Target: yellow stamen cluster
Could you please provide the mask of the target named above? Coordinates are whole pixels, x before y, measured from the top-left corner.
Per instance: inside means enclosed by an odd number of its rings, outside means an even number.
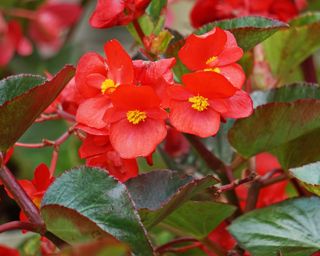
[[[106,79],[101,85],[101,93],[104,94],[107,92],[109,94],[113,93],[116,89],[118,86],[118,85],[114,83],[114,81],[110,79]]]
[[[208,59],[207,59],[206,63],[207,65],[215,61],[218,57],[217,56],[213,56],[211,57]]]
[[[192,103],[191,107],[196,110],[200,112],[201,112],[207,109],[208,105],[209,107],[208,99],[202,96],[201,96],[197,95],[199,96],[194,96],[189,98],[188,100],[191,104]]]
[[[209,72],[213,72],[220,73],[221,72],[220,68],[216,67],[217,68],[207,68],[203,70]]]
[[[137,110],[131,110],[133,111],[128,111],[127,114],[127,119],[130,123],[134,124],[138,124],[143,121],[144,122],[147,117],[146,112],[141,111]]]

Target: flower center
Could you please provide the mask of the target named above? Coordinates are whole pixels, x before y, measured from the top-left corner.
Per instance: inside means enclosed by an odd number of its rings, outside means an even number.
[[[138,124],[142,121],[144,122],[147,117],[146,112],[141,111],[137,110],[131,110],[133,111],[128,111],[127,114],[127,119],[130,123],[134,124]]]
[[[208,105],[209,107],[208,99],[204,97],[197,95],[199,96],[194,96],[189,98],[188,100],[191,104],[192,103],[191,107],[196,110],[200,112],[201,112],[207,109]]]
[[[220,68],[216,67],[214,68],[207,68],[203,70],[209,72],[213,72],[220,73],[221,72]]]
[[[213,62],[218,58],[217,56],[214,56],[210,57],[208,60],[207,58],[206,64],[208,65]]]
[[[118,86],[118,84],[115,84],[113,80],[109,79],[106,79],[101,85],[101,90],[102,94],[105,94],[107,92],[109,94],[113,93],[116,89]]]

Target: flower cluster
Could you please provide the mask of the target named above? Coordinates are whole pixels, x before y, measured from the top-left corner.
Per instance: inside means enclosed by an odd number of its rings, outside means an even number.
[[[48,187],[53,183],[54,179],[50,173],[49,169],[48,168],[45,164],[41,164],[35,169],[34,173],[34,177],[31,181],[29,180],[18,180],[19,183],[35,205],[39,208],[40,208],[41,202],[44,195]],[[28,221],[27,217],[23,211],[21,211],[20,214],[20,220],[23,221]],[[9,191],[7,191],[7,194],[13,199],[14,199]]]
[[[88,165],[104,167],[114,176],[123,181],[137,175],[138,169],[136,162],[136,157],[145,157],[149,159],[156,148],[166,137],[168,127],[173,126],[177,131],[203,137],[213,136],[218,132],[221,118],[241,118],[250,115],[252,111],[252,102],[248,94],[241,90],[245,77],[243,70],[236,62],[242,57],[243,52],[237,45],[235,38],[230,32],[217,28],[201,36],[191,35],[179,52],[179,58],[192,72],[182,76],[182,84],[175,84],[171,68],[175,65],[175,58],[152,61],[132,60],[117,40],[111,40],[104,45],[105,58],[92,51],[81,57],[77,66],[75,80],[76,88],[81,95],[81,101],[77,110],[76,119],[79,128],[86,132],[87,136],[80,150],[80,156],[86,159]]]
[[[131,22],[136,19],[143,14],[146,8],[149,4],[151,0],[132,0],[112,1],[98,0],[95,10],[90,18],[90,25],[95,28],[106,28],[121,25],[125,25]]]
[[[0,67],[7,65],[14,55],[15,52],[22,56],[30,55],[33,51],[31,40],[36,44],[38,50],[44,54],[50,54],[58,51],[62,45],[63,41],[62,39],[64,31],[74,25],[79,18],[82,10],[79,4],[71,3],[61,3],[51,0],[46,1],[35,10],[23,9],[11,9],[10,12],[0,12]],[[28,25],[25,32],[22,25],[21,18],[28,20]]]
[[[300,12],[298,11],[302,9],[307,5],[306,0],[266,0],[262,1],[250,0],[197,0],[190,14],[191,22],[194,27],[199,27],[203,25],[216,20],[252,15],[256,15],[279,19],[283,21],[287,21],[295,17]]]

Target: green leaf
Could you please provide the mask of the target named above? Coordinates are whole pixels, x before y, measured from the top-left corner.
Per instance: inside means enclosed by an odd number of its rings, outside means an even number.
[[[290,22],[290,28],[287,30],[279,32],[267,40],[263,44],[267,60],[271,67],[273,74],[281,81],[291,76],[291,71],[293,70],[309,56],[315,52],[316,50],[320,48],[320,41],[317,39],[320,32],[320,13],[307,13],[295,19]]]
[[[275,102],[259,106],[250,117],[241,120],[237,120],[229,132],[229,140],[231,145],[243,156],[248,158],[262,152],[267,151],[277,156],[283,168],[295,167],[320,160],[319,147],[317,146],[320,141],[320,101],[311,98],[319,98],[319,88],[316,86],[310,86],[296,85],[282,88],[263,93],[257,93],[255,99],[256,105],[262,104],[271,101]],[[296,100],[301,97],[310,98],[306,99]],[[289,101],[297,100],[293,102]]]
[[[236,209],[236,207],[231,205],[220,203],[208,201],[190,201],[185,203],[166,218],[163,222],[171,227],[175,228],[186,235],[192,236],[200,240],[204,238],[224,220],[232,215]]]
[[[275,205],[270,206],[266,208],[255,210],[236,219],[228,229],[242,247],[249,251],[253,256],[276,256],[280,255],[287,256],[303,256],[310,255],[314,252],[320,249],[320,198],[313,197],[309,198],[301,198],[288,200]]]
[[[98,237],[104,237],[107,233],[128,244],[136,255],[152,255],[152,248],[147,237],[136,210],[125,186],[109,176],[105,171],[95,168],[80,167],[67,172],[58,178],[50,187],[42,201],[41,213],[45,221],[48,230],[67,242],[73,243],[89,241]]]
[[[295,83],[275,89],[271,89],[266,91],[256,91],[251,94],[252,99],[254,104],[254,108],[258,107],[258,106],[273,102],[289,102],[301,99],[320,99],[320,88],[318,85],[307,83],[301,82],[297,82],[299,83]]]
[[[267,18],[252,16],[246,16],[248,17],[243,17],[218,21],[208,24],[195,31],[196,34],[203,34],[211,30],[215,27],[219,27],[223,29],[231,31],[234,35],[236,39],[239,46],[245,51],[247,51],[268,38],[278,31],[288,28],[287,24],[277,20]]]
[[[319,196],[320,196],[320,162],[316,162],[316,163],[309,164],[301,167],[290,169],[290,173],[297,179],[298,179],[301,184],[307,189],[311,192]]]
[[[46,81],[43,77],[39,76],[25,75],[18,75],[9,77],[0,81],[0,125],[1,129],[0,134],[0,151],[4,151],[14,144],[40,114],[42,112],[48,107],[74,75],[75,69],[71,66],[65,66],[59,73],[50,80]]]
[[[85,256],[92,255],[109,256],[107,255],[114,256],[125,256],[129,255],[130,251],[128,247],[124,244],[120,243],[120,242],[113,238],[104,238],[92,242],[83,244],[79,244],[75,246],[67,248],[65,248],[57,254],[55,255],[58,256]]]
[[[196,194],[212,186],[217,183],[215,178],[211,176],[208,176],[202,179],[195,179],[190,176],[167,170],[157,170],[149,173],[143,174],[126,182],[126,185],[140,215],[143,223],[148,228],[150,228],[159,222],[171,213],[177,208]]]
[[[167,4],[167,0],[152,0],[150,4],[147,9],[147,13],[149,14],[154,22],[157,23],[160,17],[161,13],[163,9]]]

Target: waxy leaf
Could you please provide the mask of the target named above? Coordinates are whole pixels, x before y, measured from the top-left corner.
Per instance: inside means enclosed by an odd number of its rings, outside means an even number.
[[[143,174],[126,182],[126,185],[144,224],[148,229],[155,225],[196,194],[212,186],[217,183],[216,179],[212,176],[208,176],[202,179],[195,179],[190,176],[167,170],[158,170]]]
[[[71,66],[66,66],[51,79],[46,81],[44,77],[29,75],[19,75],[11,76],[0,81],[0,147],[0,151],[4,151],[14,144],[29,127],[38,116],[42,112],[48,107],[74,75],[75,69]]]
[[[320,42],[319,38],[320,30],[320,13],[307,13],[295,19],[290,22],[290,28],[287,30],[279,32],[264,42],[263,44],[268,62],[271,66],[273,73],[281,80],[289,76],[291,71],[295,68],[310,55],[320,48]]]
[[[283,168],[295,167],[320,160],[320,151],[318,145],[320,142],[320,101],[311,98],[319,98],[320,95],[318,86],[295,85],[278,89],[263,93],[257,93],[255,98],[255,104],[257,105],[265,103],[269,101],[276,101],[256,108],[252,116],[241,120],[237,120],[229,132],[229,140],[232,146],[243,156],[247,158],[266,151],[271,153],[277,156]],[[296,100],[301,97],[310,99],[306,99]],[[297,101],[290,102],[292,99]]]
[[[114,179],[101,169],[93,168],[81,167],[67,172],[58,178],[50,187],[42,201],[41,209],[41,213],[44,219],[48,230],[64,240],[71,243],[88,241],[92,238],[102,237],[107,233],[124,242],[130,246],[135,255],[152,255],[152,248],[147,237],[136,210],[125,186]]]
[[[203,34],[211,30],[215,27],[219,27],[223,29],[231,31],[234,35],[236,39],[239,46],[245,51],[247,51],[268,38],[278,31],[284,29],[288,28],[288,24],[282,22],[277,20],[262,17],[250,16],[246,16],[248,17],[243,17],[213,22],[204,26],[194,32],[197,34]]]
[[[296,178],[297,178],[302,185],[311,192],[319,196],[320,196],[320,162],[316,162],[316,163],[309,164],[301,167],[290,169],[290,173]]]
[[[320,198],[313,197],[311,198],[301,198],[288,200],[262,209],[255,210],[242,216],[234,221],[228,229],[242,247],[249,251],[253,256],[276,256],[280,255],[287,256],[303,256],[310,255],[320,249]]]
[[[232,215],[236,209],[236,207],[231,205],[226,204],[208,201],[188,201],[176,210],[166,218],[163,222],[178,230],[186,235],[192,236],[200,240],[204,238],[213,230],[224,220]]]
[[[320,87],[314,84],[302,82],[298,82],[300,83],[295,83],[275,89],[271,89],[266,91],[256,91],[251,94],[252,99],[254,104],[254,108],[258,107],[258,106],[273,102],[289,102],[301,99],[320,99]]]

